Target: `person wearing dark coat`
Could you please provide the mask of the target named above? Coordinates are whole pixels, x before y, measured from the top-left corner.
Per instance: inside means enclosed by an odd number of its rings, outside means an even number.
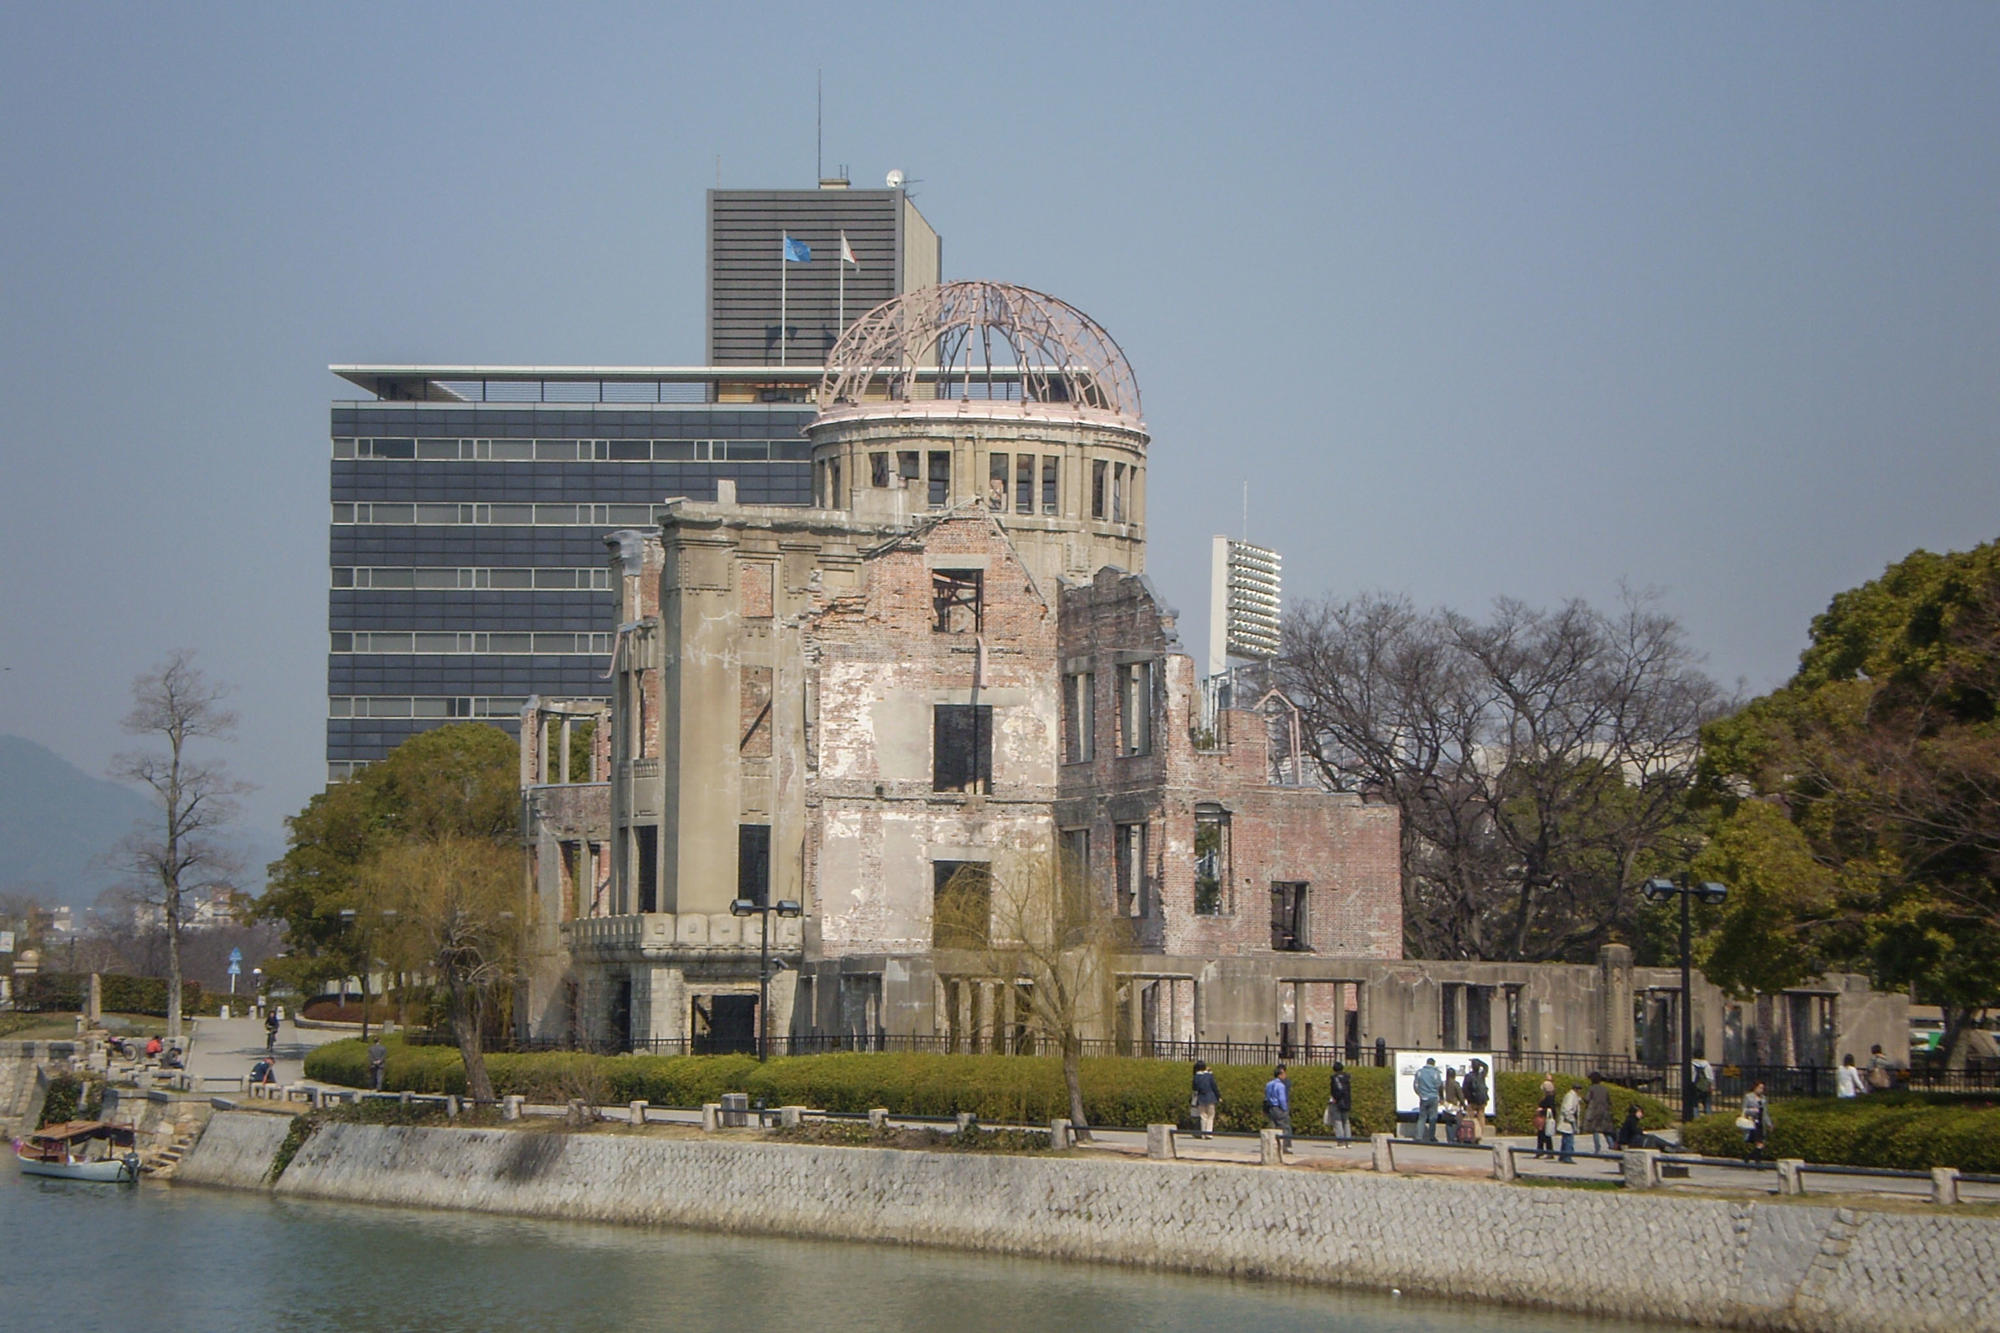
[[[1346,1073],[1344,1062],[1335,1061],[1331,1075],[1327,1105],[1324,1113],[1323,1124],[1334,1131],[1338,1147],[1345,1148],[1352,1138],[1350,1116],[1352,1099],[1351,1076]]]
[[[1606,1145],[1615,1141],[1616,1124],[1612,1110],[1609,1086],[1602,1081],[1602,1074],[1591,1070],[1580,1130],[1592,1134],[1592,1152],[1602,1153]]]

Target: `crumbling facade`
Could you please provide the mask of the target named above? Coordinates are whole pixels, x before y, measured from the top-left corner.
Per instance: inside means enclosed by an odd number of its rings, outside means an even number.
[[[1621,1053],[1656,1042],[1658,978],[1614,948],[1598,967],[1405,963],[1395,808],[1302,782],[1297,716],[1281,696],[1208,713],[1173,616],[1143,578],[1147,437],[1130,368],[1104,331],[1060,301],[978,282],[911,293],[859,319],[830,359],[812,425],[814,506],[740,505],[725,481],[713,503],[668,499],[658,526],[609,536],[618,606],[608,712],[593,714],[587,775],[572,752],[581,715],[537,700],[524,720],[535,946],[518,1014],[525,1035],[617,1046],[744,1050],[762,1027],[807,1049],[927,1037],[960,1049],[1013,1050],[1028,1037],[1021,982],[963,939],[965,903],[986,915],[968,934],[989,939],[995,876],[1046,866],[1122,927],[1107,1004],[1086,1033],[1134,1051],[1222,1040],[1321,1047],[1430,1046]],[[1719,996],[1696,998],[1713,1017],[1718,1051],[1729,1019]],[[797,903],[797,917],[758,909]]]

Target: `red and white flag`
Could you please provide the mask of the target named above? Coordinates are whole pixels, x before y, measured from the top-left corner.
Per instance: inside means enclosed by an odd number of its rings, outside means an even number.
[[[858,267],[858,260],[854,254],[843,230],[840,235],[840,259],[845,264],[850,264]]]

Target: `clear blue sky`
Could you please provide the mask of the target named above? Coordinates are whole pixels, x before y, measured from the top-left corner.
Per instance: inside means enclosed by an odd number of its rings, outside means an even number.
[[[815,68],[825,67],[825,158],[866,184],[902,167],[945,240],[946,276],[1005,278],[1060,295],[1106,324],[1136,364],[1152,434],[1150,569],[1197,646],[1205,630],[1206,537],[1240,529],[1240,486],[1250,482],[1250,536],[1284,551],[1289,597],[1390,589],[1476,612],[1495,597],[1611,599],[1620,579],[1661,587],[1722,680],[1762,691],[1788,675],[1815,611],[1914,548],[1958,549],[1996,536],[2000,512],[2000,6],[1946,5],[1103,6],[9,6],[0,22],[0,421],[6,516],[0,527],[0,726],[102,772],[132,677],[177,644],[236,686],[252,824],[267,839],[321,782],[322,762],[331,361],[687,364],[701,359],[703,191],[717,179],[737,188],[812,184]]]

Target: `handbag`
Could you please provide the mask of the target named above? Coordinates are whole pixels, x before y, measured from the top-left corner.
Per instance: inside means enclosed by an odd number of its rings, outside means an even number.
[[[1742,1131],[1749,1131],[1756,1128],[1756,1122],[1747,1116],[1740,1115],[1735,1118],[1735,1127]]]
[[[1535,1132],[1539,1135],[1546,1131],[1548,1120],[1548,1113],[1546,1109],[1538,1107],[1535,1112],[1534,1121]]]

